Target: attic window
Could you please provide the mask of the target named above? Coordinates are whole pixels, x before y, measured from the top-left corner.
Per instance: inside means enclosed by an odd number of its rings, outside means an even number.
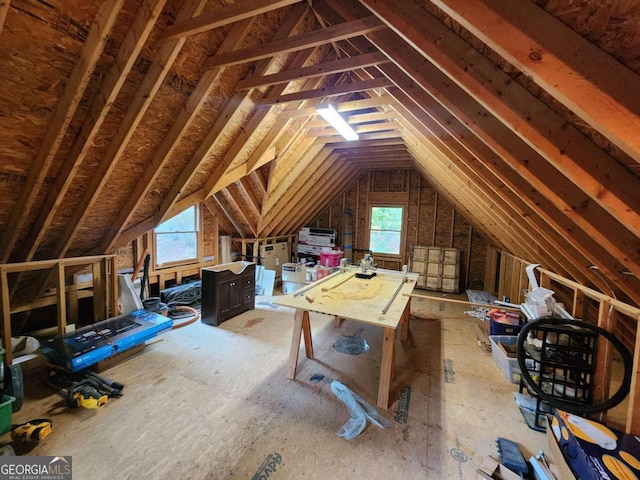
[[[369,248],[374,254],[378,253],[388,255],[401,255],[402,238],[404,210],[402,206],[381,205],[379,206],[371,206],[370,215]]]
[[[197,261],[198,255],[199,219],[198,210],[197,206],[193,206],[160,224],[154,231],[156,262],[156,266],[164,266],[179,263],[185,263],[191,261]]]

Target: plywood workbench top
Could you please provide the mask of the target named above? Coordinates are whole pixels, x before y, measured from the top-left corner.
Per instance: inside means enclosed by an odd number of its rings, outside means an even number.
[[[352,319],[378,326],[396,328],[409,299],[404,295],[412,292],[417,280],[417,274],[407,273],[407,278],[404,282],[402,273],[390,270],[376,270],[376,276],[370,279],[362,279],[355,276],[359,269],[349,268],[341,272],[334,274],[327,280],[318,282],[307,290],[300,289],[305,292],[296,296],[296,292],[282,297],[278,297],[274,302],[280,305],[332,315],[347,319]],[[401,287],[387,312],[383,315],[382,310],[402,283]]]

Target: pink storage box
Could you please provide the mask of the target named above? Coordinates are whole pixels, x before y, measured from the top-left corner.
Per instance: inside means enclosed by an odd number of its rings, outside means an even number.
[[[336,251],[324,252],[320,252],[320,265],[322,266],[335,267],[340,265],[340,261],[344,254],[344,252],[340,250],[334,250]]]

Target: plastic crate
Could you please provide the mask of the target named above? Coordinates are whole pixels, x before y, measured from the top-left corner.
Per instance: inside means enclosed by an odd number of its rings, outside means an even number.
[[[0,403],[0,435],[5,433],[11,430],[12,420],[12,405],[15,400],[15,397],[4,394],[2,396],[2,403]]]
[[[492,354],[494,360],[507,379],[513,383],[520,383],[520,370],[515,352],[515,347],[517,339],[517,336],[505,335],[490,335],[490,338]]]
[[[320,265],[326,267],[336,267],[340,265],[340,261],[345,253],[339,249],[335,251],[324,251],[320,253]]]

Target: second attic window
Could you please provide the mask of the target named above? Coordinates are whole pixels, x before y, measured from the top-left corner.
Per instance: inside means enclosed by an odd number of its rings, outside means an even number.
[[[395,206],[371,206],[370,217],[369,249],[374,253],[393,255],[400,255],[402,242],[403,214],[403,207]]]

